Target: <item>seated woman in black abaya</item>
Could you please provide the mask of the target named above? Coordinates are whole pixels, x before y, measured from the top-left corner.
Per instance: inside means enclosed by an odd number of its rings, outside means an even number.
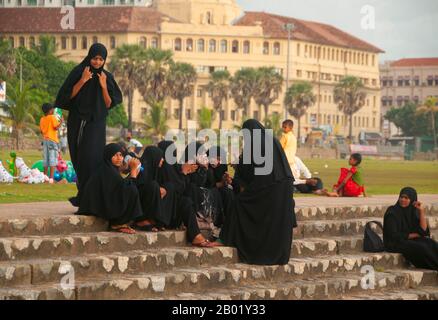
[[[123,163],[123,159],[122,148],[117,144],[110,144],[104,147],[103,157],[104,162],[90,178],[84,188],[84,192],[78,212],[78,214],[93,215],[109,221],[110,225],[110,230],[134,235],[135,231],[128,225],[133,221],[138,221],[140,224],[144,219],[139,199],[139,195],[136,186],[136,181],[139,171],[137,166],[141,163],[136,159],[131,160],[129,164],[130,173],[129,178],[123,179],[119,170]]]
[[[408,187],[401,190],[398,202],[393,206],[389,207],[384,218],[384,242],[386,251],[403,254],[404,257],[416,267],[425,269],[438,270],[438,243],[430,238],[430,232],[426,222],[425,210],[422,204],[417,198],[417,193],[415,189]]]
[[[204,238],[200,231],[196,221],[195,212],[191,202],[187,199],[179,195],[179,182],[163,174],[164,154],[162,150],[158,147],[150,146],[145,149],[141,159],[144,169],[137,185],[144,215],[151,225],[154,224],[158,227],[163,228],[171,228],[177,226],[182,221],[187,229],[187,236],[188,240],[192,245],[202,247],[209,247],[213,246],[209,241]]]

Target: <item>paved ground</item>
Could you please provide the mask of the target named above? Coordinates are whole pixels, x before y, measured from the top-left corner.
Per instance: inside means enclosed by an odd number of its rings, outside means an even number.
[[[19,217],[45,215],[69,215],[74,214],[75,210],[70,204],[69,202],[40,202],[36,203],[10,204],[0,204],[0,217]],[[314,207],[337,207],[369,205],[393,205],[397,200],[397,195],[382,195],[366,198],[338,198],[316,197],[300,197],[295,199],[297,208]],[[420,200],[427,204],[438,203],[438,194],[436,195],[421,195]]]

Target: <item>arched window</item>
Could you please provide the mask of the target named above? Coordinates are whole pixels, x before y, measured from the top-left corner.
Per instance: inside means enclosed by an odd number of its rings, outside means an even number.
[[[139,44],[141,48],[145,49],[147,46],[147,38],[145,37],[140,37],[140,39]]]
[[[153,37],[151,41],[151,47],[154,48],[158,48],[158,39],[157,37]]]
[[[280,44],[279,42],[275,42],[274,45],[274,55],[280,55],[281,51]]]
[[[21,36],[19,38],[19,46],[21,47],[25,47],[25,38]]]
[[[263,45],[263,53],[264,55],[268,55],[269,53],[269,42],[264,42]]]
[[[250,42],[248,41],[244,41],[243,46],[243,53],[245,54],[249,54],[250,52]]]
[[[209,52],[216,52],[216,40],[212,39],[209,42]]]
[[[12,48],[16,47],[15,46],[15,44],[14,37],[9,37],[9,41]]]
[[[93,44],[98,43],[98,37],[97,36],[93,36],[92,40]]]
[[[182,42],[180,38],[176,38],[175,41],[174,46],[174,50],[177,51],[181,51],[182,49]]]
[[[232,43],[232,52],[235,53],[239,53],[239,42],[236,40],[235,39]]]
[[[35,47],[35,39],[32,35],[29,39],[29,47],[31,48]]]
[[[191,52],[193,51],[193,40],[190,38],[186,40],[186,51]]]
[[[71,49],[76,50],[77,48],[77,40],[76,36],[73,36],[71,39]]]
[[[116,40],[115,36],[111,36],[110,39],[110,49],[115,49],[116,47]]]
[[[61,49],[66,50],[67,48],[67,37],[63,36],[61,38]]]
[[[86,49],[88,48],[87,39],[87,37],[85,36],[83,36],[81,42],[81,49],[85,50]]]
[[[205,43],[204,39],[199,39],[197,43],[197,46],[198,52],[204,52],[205,50]]]
[[[228,44],[227,40],[222,40],[221,43],[221,52],[223,53],[227,53],[228,51]]]

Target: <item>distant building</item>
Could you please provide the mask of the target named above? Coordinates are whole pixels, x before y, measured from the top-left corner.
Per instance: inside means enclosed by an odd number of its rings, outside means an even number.
[[[37,7],[59,7],[69,5],[76,7],[89,7],[112,6],[150,6],[153,0],[0,0],[0,8],[4,7],[7,8]]]
[[[50,34],[56,38],[58,54],[65,60],[81,61],[92,43],[101,42],[107,46],[110,58],[115,48],[123,44],[138,44],[145,48],[154,47],[173,50],[175,60],[193,64],[199,74],[193,96],[185,99],[183,121],[195,120],[202,106],[212,107],[212,102],[206,89],[210,72],[227,69],[231,74],[245,67],[273,66],[286,79],[288,34],[284,27],[286,23],[294,23],[290,48],[290,75],[291,84],[296,81],[308,81],[312,83],[317,100],[301,120],[302,134],[307,133],[313,126],[322,125],[331,127],[333,134],[348,135],[348,120],[334,102],[333,93],[334,86],[346,75],[352,75],[361,79],[367,92],[366,105],[353,117],[354,137],[361,131],[380,132],[380,96],[379,55],[382,50],[368,43],[330,25],[261,12],[243,12],[234,0],[155,0],[150,7],[128,6],[121,7],[75,8],[75,30],[65,30],[60,27],[61,14],[58,8],[16,8],[0,9],[0,36],[11,41],[16,46],[32,46],[41,34]],[[229,129],[243,120],[242,110],[238,109],[232,99],[228,99],[223,110],[223,126]],[[137,93],[134,98],[134,109],[133,118],[136,123],[142,123],[149,107]],[[179,116],[178,102],[168,99],[165,106],[169,127],[177,127]],[[283,101],[286,88],[285,84],[283,90],[268,112],[283,115]],[[246,116],[262,120],[266,119],[264,112],[253,102]],[[217,128],[219,116],[212,125]]]
[[[417,104],[421,104],[429,97],[438,97],[438,58],[413,58],[409,59],[403,59],[396,61],[390,61],[380,66],[380,71],[382,94],[382,119],[388,110],[394,107],[400,107],[409,102],[413,102]],[[384,119],[383,122],[383,132],[387,137],[398,133],[397,128]]]

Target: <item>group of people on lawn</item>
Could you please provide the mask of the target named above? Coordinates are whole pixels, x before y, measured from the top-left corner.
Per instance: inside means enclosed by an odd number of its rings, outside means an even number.
[[[202,247],[227,246],[236,247],[241,261],[251,264],[272,265],[286,265],[290,258],[293,229],[297,227],[293,195],[294,189],[301,192],[333,197],[356,197],[365,194],[361,165],[362,158],[360,154],[352,154],[349,160],[350,168],[342,169],[337,183],[331,191],[324,189],[321,179],[312,177],[304,163],[296,156],[297,142],[293,134],[293,122],[287,119],[283,124],[283,135],[279,141],[257,121],[253,119],[247,120],[242,127],[251,133],[244,138],[243,153],[248,152],[251,156],[251,163],[244,163],[242,154],[234,168],[234,177],[227,172],[229,168],[225,151],[215,145],[207,149],[204,145],[196,141],[186,146],[182,161],[174,165],[166,161],[169,155],[175,155],[176,147],[173,141],[161,141],[158,145],[145,147],[141,157],[121,144],[105,144],[105,120],[109,109],[121,103],[122,94],[112,74],[103,69],[108,53],[102,44],[93,44],[87,57],[72,71],[59,91],[56,106],[69,110],[67,126],[71,159],[78,176],[78,194],[69,201],[78,208],[78,214],[90,214],[109,220],[111,230],[131,234],[139,231],[152,232],[171,229],[186,230],[188,239],[193,245]],[[438,270],[438,244],[430,239],[423,206],[418,200],[415,190],[409,188],[402,191],[396,205],[388,209],[385,219],[384,236],[388,251],[401,252],[416,266]],[[265,139],[273,144],[272,162],[273,166],[271,172],[264,174],[256,174],[259,164],[254,161],[254,149],[265,155]],[[210,239],[205,238],[199,227],[203,222],[210,226],[214,233]],[[261,142],[257,143],[252,138],[256,131],[262,134]]]

